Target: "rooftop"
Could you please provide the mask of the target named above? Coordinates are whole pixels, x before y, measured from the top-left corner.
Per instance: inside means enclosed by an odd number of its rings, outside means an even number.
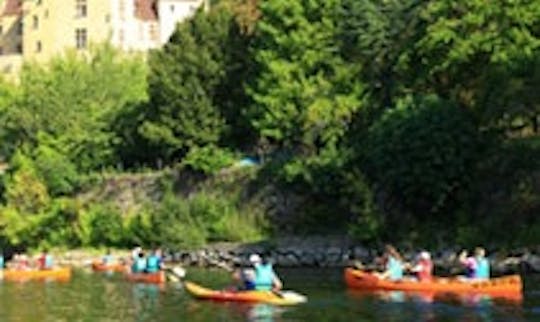
[[[158,19],[157,10],[157,0],[135,0],[135,15],[137,19],[149,21],[156,20]]]
[[[5,0],[1,16],[5,16],[18,15],[22,14],[22,0]]]

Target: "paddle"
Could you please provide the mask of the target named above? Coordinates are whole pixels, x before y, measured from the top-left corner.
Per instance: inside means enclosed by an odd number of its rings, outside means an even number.
[[[167,272],[169,278],[175,282],[182,282],[186,275],[186,270],[179,266],[174,266],[170,267],[166,266],[162,268]]]

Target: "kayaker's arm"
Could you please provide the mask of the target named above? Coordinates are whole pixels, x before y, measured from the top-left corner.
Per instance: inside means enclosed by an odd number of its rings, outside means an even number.
[[[273,279],[273,289],[274,291],[278,291],[282,289],[283,287],[283,285],[281,281],[277,276],[278,275],[274,274]]]

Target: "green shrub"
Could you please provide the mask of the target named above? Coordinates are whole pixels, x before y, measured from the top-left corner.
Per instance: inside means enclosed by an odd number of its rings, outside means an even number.
[[[347,177],[345,186],[343,189],[345,195],[341,201],[348,205],[349,211],[353,216],[353,220],[349,225],[348,230],[350,235],[361,240],[373,240],[380,236],[384,221],[381,213],[375,203],[374,197],[374,193],[362,174],[357,172],[352,172]]]
[[[79,221],[78,234],[84,246],[122,246],[125,239],[124,230],[124,226],[121,215],[118,212],[112,205],[108,204],[103,205],[99,204],[93,204],[90,208],[81,212]]]
[[[193,147],[185,157],[182,162],[182,165],[186,166],[194,170],[210,175],[216,173],[222,169],[231,165],[235,162],[235,155],[227,149],[220,148],[214,145],[208,145],[201,147]]]
[[[137,213],[130,216],[127,216],[124,222],[124,228],[126,232],[126,245],[130,247],[134,245],[151,245],[155,244],[158,240],[159,236],[156,236],[155,231],[153,227],[151,211],[146,207]]]
[[[75,199],[59,198],[53,201],[50,208],[44,214],[40,221],[38,230],[41,231],[42,238],[37,245],[39,247],[59,247],[63,246],[70,247],[77,247],[81,245],[81,240],[80,240],[76,229],[79,218],[80,210],[80,205]]]
[[[51,147],[46,145],[39,145],[35,152],[35,164],[38,172],[43,179],[49,191],[53,196],[71,194],[77,186],[78,182],[78,175],[76,167],[65,155]]]
[[[433,96],[409,98],[402,101],[397,108],[390,110],[370,128],[364,149],[364,172],[372,182],[383,188],[388,196],[403,212],[414,213],[417,219],[425,219],[436,213],[443,211],[451,212],[458,203],[459,192],[467,190],[477,160],[481,152],[481,139],[473,117],[468,112],[452,103]]]
[[[160,241],[164,245],[176,248],[182,248],[200,246],[205,243],[208,235],[206,230],[202,221],[191,215],[189,205],[185,200],[177,199],[173,194],[167,193],[159,206],[155,210],[152,215],[152,222],[156,240]]]
[[[47,188],[38,174],[31,159],[25,155],[19,150],[12,159],[13,173],[5,178],[5,196],[8,205],[15,208],[22,213],[33,214],[40,212],[50,204],[50,198]]]

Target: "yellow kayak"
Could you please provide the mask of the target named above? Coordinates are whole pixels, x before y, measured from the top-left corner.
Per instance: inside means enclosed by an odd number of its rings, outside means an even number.
[[[53,280],[66,281],[71,278],[71,267],[61,267],[63,268],[58,268],[42,270],[17,270],[7,269],[3,271],[3,278],[6,280],[16,281],[37,280]]]
[[[289,291],[281,291],[277,292],[269,291],[237,291],[221,290],[223,291],[209,289],[201,286],[195,283],[186,281],[184,284],[186,290],[195,297],[199,299],[205,299],[217,301],[231,301],[257,303],[265,303],[275,305],[293,305],[303,303],[307,301],[306,297],[295,292]]]

